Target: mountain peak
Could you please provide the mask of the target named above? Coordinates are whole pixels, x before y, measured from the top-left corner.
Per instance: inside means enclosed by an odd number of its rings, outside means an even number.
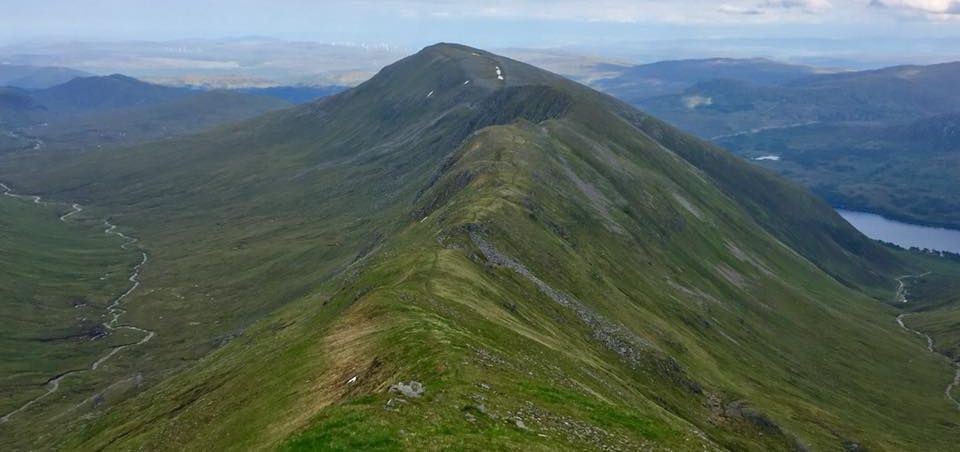
[[[419,53],[446,52],[455,52],[478,53],[487,53],[479,49],[462,44],[449,42],[438,42],[438,43],[424,47]]]
[[[560,76],[530,65],[482,50],[456,43],[439,43],[424,48],[415,54],[391,64],[356,89],[342,94],[342,98],[353,98],[369,91],[375,91],[378,99],[389,100],[396,109],[412,106],[420,107],[428,105],[437,110],[446,110],[456,105],[471,105],[484,100],[492,93],[503,89],[537,86],[551,88],[569,95],[578,92],[585,93],[589,90]],[[520,91],[514,89],[500,96]]]

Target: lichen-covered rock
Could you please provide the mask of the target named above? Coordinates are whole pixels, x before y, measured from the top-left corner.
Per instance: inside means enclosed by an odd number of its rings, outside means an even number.
[[[425,387],[420,382],[414,381],[410,381],[409,383],[401,382],[390,386],[389,391],[391,393],[397,393],[410,398],[418,398],[422,396],[425,391]]]

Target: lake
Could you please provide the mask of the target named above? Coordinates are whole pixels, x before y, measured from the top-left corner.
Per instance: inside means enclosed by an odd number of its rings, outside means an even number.
[[[916,225],[893,220],[875,214],[837,209],[838,213],[851,224],[868,237],[896,244],[905,248],[915,247],[955,253],[960,253],[960,230],[956,230]]]

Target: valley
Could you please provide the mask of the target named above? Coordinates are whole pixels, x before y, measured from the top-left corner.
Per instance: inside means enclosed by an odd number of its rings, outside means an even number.
[[[7,219],[3,225],[5,239],[18,241],[18,247],[6,242],[3,248],[22,265],[6,267],[17,275],[6,272],[5,279],[15,278],[5,291],[11,329],[3,337],[9,354],[5,359],[4,373],[10,372],[3,385],[3,415],[0,422],[6,423],[57,394],[64,382],[88,370],[95,370],[118,352],[131,346],[135,336],[118,330],[138,330],[132,327],[116,327],[116,321],[121,311],[118,304],[135,288],[141,263],[133,267],[130,277],[112,273],[123,268],[126,255],[130,254],[128,238],[110,228],[98,231],[87,219],[69,219],[83,210],[77,204],[72,205],[70,211],[57,217],[52,215],[60,210],[59,204],[54,208],[40,197],[17,194],[1,183],[3,207]],[[108,292],[118,291],[124,279],[135,285],[111,301],[107,301]],[[30,380],[45,382],[41,391],[25,390]],[[110,239],[110,234],[123,239],[120,245]],[[83,390],[71,385],[70,392]],[[106,271],[102,276],[93,272]]]

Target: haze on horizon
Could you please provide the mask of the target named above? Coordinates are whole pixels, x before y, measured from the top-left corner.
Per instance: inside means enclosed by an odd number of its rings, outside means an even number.
[[[863,67],[900,63],[928,63],[960,59],[960,2],[953,0],[730,0],[719,2],[696,0],[677,2],[646,0],[567,0],[551,1],[529,0],[386,0],[322,1],[288,0],[192,1],[94,0],[86,2],[12,0],[5,3],[0,21],[0,44],[8,55],[25,43],[149,40],[153,41],[258,36],[290,40],[345,43],[384,46],[409,51],[440,41],[460,42],[484,48],[562,48],[638,61],[649,61],[671,57],[762,56],[815,64],[843,63]]]

